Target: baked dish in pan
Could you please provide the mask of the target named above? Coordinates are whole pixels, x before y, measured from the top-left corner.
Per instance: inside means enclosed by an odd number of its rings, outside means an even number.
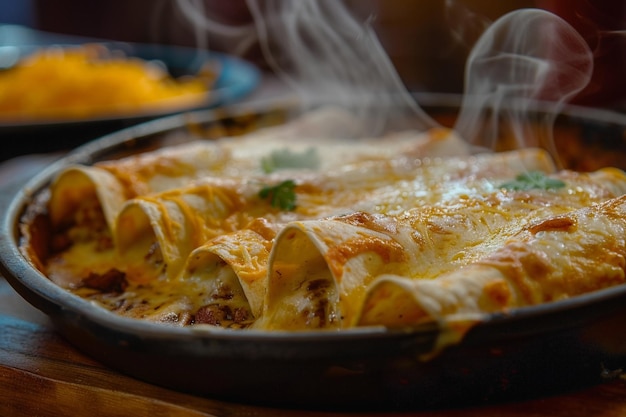
[[[245,401],[302,406],[317,398],[313,407],[408,407],[475,402],[561,389],[569,384],[597,382],[613,368],[624,365],[626,340],[623,332],[626,254],[626,175],[618,166],[584,170],[565,167],[542,147],[476,152],[451,129],[403,130],[373,138],[354,138],[356,122],[346,110],[322,107],[286,120],[289,112],[209,112],[181,115],[134,127],[81,147],[29,182],[9,205],[3,226],[3,272],[24,297],[52,316],[69,339],[112,366],[144,379],[178,389]],[[286,388],[288,395],[278,397],[263,389],[241,395],[244,386],[294,378],[302,372],[306,381]],[[561,122],[571,127],[580,122],[575,111]],[[569,369],[577,376],[556,381],[558,373]],[[324,396],[306,392],[315,385],[323,386]],[[174,368],[164,371],[156,361],[170,362]],[[529,382],[535,376],[546,383]]]

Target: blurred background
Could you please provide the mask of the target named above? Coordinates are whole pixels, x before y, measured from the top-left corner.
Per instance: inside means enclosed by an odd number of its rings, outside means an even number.
[[[561,16],[580,32],[595,53],[595,69],[592,83],[573,100],[579,104],[624,109],[626,93],[626,34],[626,2],[619,0],[512,0],[507,2],[488,0],[347,0],[349,8],[369,19],[408,90],[419,92],[461,93],[463,86],[463,73],[466,57],[474,41],[488,24],[509,11],[529,7],[545,8]],[[0,23],[16,23],[47,31],[124,41],[193,46],[199,43],[189,22],[173,0],[110,0],[99,2],[89,2],[77,0],[0,0]],[[223,23],[235,26],[249,24],[252,20],[244,0],[202,0],[202,6]],[[253,46],[242,52],[243,56],[261,67],[265,66],[259,50]],[[232,53],[231,46],[219,40],[209,40],[210,49]]]
[[[551,11],[566,20],[583,38],[593,52],[594,68],[591,82],[571,100],[571,104],[608,109],[626,114],[626,0],[508,0],[342,0],[361,22],[367,22],[375,32],[403,83],[410,92],[459,95],[463,92],[465,63],[472,48],[481,34],[490,24],[511,11],[527,8],[539,8]],[[243,58],[261,70],[261,85],[252,93],[252,99],[266,98],[268,80],[276,80],[257,42],[235,42],[242,32],[238,29],[254,29],[254,20],[245,0],[112,0],[91,2],[80,0],[0,0],[0,27],[17,25],[49,33],[134,43],[198,47]],[[77,145],[136,123],[138,119],[111,118],[102,122],[89,123],[23,124],[0,123],[0,137],[12,145],[0,147],[0,162],[10,159],[11,177],[15,177],[15,167],[21,171],[32,158],[14,158],[14,156],[71,149]],[[598,143],[609,143],[621,152],[611,151],[611,164],[621,165],[622,155],[626,155],[626,132],[621,121],[618,125],[585,127],[580,135],[585,138],[586,151],[577,152],[581,155],[595,155],[591,158],[605,163],[604,156],[597,156],[590,151]],[[192,21],[200,21],[206,16],[226,28],[227,36],[212,37],[198,34]],[[184,11],[178,6],[182,3],[201,9],[203,13]],[[1,38],[5,32],[0,30],[0,45],[10,44],[10,40]],[[275,4],[276,0],[257,0],[262,4]],[[567,149],[573,148],[568,136],[564,141]],[[38,170],[42,163],[37,161],[34,168]]]

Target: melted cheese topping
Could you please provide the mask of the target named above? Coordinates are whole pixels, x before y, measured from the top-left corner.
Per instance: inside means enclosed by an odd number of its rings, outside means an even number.
[[[265,132],[238,140],[188,144],[87,167],[70,167],[53,184],[49,207],[54,233],[51,255],[43,260],[45,272],[53,281],[115,313],[140,319],[179,324],[290,330],[351,327],[361,325],[407,326],[435,320],[452,327],[465,329],[481,314],[558,299],[622,283],[624,274],[624,244],[611,224],[626,217],[617,201],[626,191],[626,176],[620,170],[608,169],[588,174],[557,170],[544,150],[530,149],[494,154],[469,155],[456,136],[447,131],[400,135],[378,142],[351,143],[322,141],[318,138],[294,142],[286,131]],[[264,174],[262,160],[275,150],[286,148],[295,153],[313,146],[324,162],[319,170],[293,167]],[[539,171],[565,185],[556,189],[507,190],[500,185],[527,171]],[[259,195],[261,188],[288,180],[295,182],[296,209],[284,211]],[[553,271],[567,271],[569,282]]]
[[[590,207],[535,221],[525,226],[486,256],[476,261],[438,276],[436,280],[414,280],[398,275],[381,275],[369,290],[359,318],[359,324],[366,325],[383,321],[391,326],[400,326],[432,320],[451,322],[476,318],[485,313],[504,311],[511,308],[549,302],[620,284],[626,283],[626,195]]]

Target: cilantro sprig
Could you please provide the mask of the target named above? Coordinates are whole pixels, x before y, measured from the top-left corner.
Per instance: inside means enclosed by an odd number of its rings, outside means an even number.
[[[519,191],[524,191],[534,189],[539,189],[546,190],[563,188],[566,184],[561,180],[548,177],[543,173],[539,171],[532,171],[519,174],[514,180],[501,184],[500,187],[508,190]]]
[[[287,148],[275,150],[261,159],[261,167],[265,173],[271,173],[277,170],[282,169],[296,168],[297,169],[318,169],[320,165],[320,157],[316,148],[311,147],[301,152],[293,151]]]
[[[295,189],[296,183],[292,180],[286,180],[274,185],[267,185],[262,187],[258,194],[261,199],[268,200],[272,206],[283,210],[290,211],[294,210],[296,207],[296,196]]]

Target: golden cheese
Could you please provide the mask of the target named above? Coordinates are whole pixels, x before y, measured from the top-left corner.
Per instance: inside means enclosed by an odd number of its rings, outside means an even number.
[[[241,137],[208,142],[199,141],[87,166],[73,166],[63,171],[52,185],[48,206],[53,232],[53,251],[41,262],[43,271],[55,282],[117,314],[147,320],[179,324],[281,330],[345,329],[357,326],[414,326],[430,320],[447,327],[466,329],[486,314],[560,299],[624,283],[625,256],[623,196],[626,192],[626,174],[612,167],[588,174],[556,169],[549,155],[541,149],[523,149],[509,152],[473,154],[452,131],[436,130],[427,133],[405,132],[377,140],[336,139],[328,130],[333,125],[344,135],[350,126],[334,113],[321,112],[286,125]],[[286,166],[267,173],[267,160],[278,152],[280,157],[318,153],[320,166]],[[285,183],[293,184],[294,209],[280,208],[262,194],[262,189]],[[547,182],[517,189],[507,185],[530,173]],[[308,136],[292,140],[298,129],[309,132]]]
[[[42,47],[30,55],[21,59],[11,70],[0,73],[0,119],[5,121],[54,119],[67,120],[89,117],[107,117],[131,114],[142,114],[149,111],[178,110],[206,104],[209,91],[216,77],[206,69],[199,74],[181,79],[174,79],[162,68],[142,59],[122,56],[119,51],[115,53],[100,45],[91,45]]]

